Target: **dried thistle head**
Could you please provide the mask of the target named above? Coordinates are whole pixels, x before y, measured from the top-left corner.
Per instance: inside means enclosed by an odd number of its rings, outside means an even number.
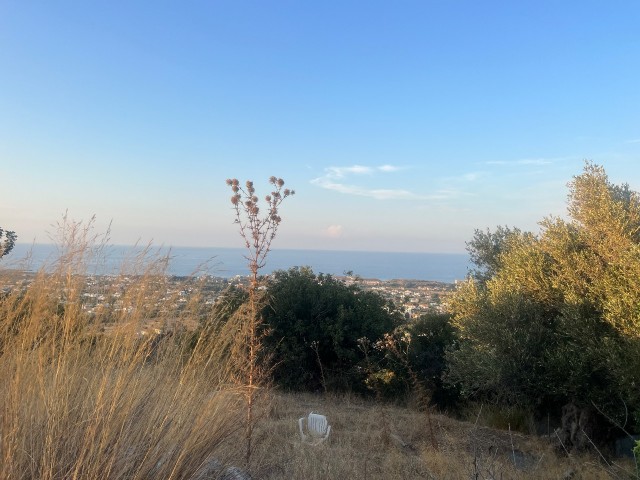
[[[236,223],[240,224],[240,233],[245,241],[245,245],[250,252],[249,258],[253,261],[252,267],[260,268],[263,264],[266,254],[269,250],[271,242],[275,236],[278,227],[282,220],[278,213],[278,207],[285,198],[296,193],[292,190],[282,188],[285,182],[282,178],[271,176],[268,181],[275,187],[270,195],[265,195],[264,200],[267,204],[266,212],[263,218],[260,218],[259,197],[255,193],[254,183],[250,180],[246,181],[243,187],[236,178],[227,179],[226,183],[231,189],[234,194],[231,198],[231,202],[236,212]]]

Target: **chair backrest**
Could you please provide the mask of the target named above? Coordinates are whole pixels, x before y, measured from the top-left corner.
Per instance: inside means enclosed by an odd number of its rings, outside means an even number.
[[[307,420],[307,429],[310,436],[316,437],[320,437],[325,436],[327,432],[328,424],[326,417],[323,415],[312,413],[310,413]]]

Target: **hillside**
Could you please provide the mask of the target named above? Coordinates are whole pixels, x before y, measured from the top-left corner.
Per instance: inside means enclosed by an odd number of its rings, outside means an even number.
[[[587,479],[636,478],[632,463],[628,460],[605,461],[595,453],[568,456],[560,452],[552,438],[538,437],[483,426],[489,419],[481,411],[476,422],[463,422],[441,414],[431,415],[437,450],[432,447],[426,415],[412,409],[372,402],[349,396],[327,396],[307,394],[276,394],[266,415],[259,426],[259,443],[255,455],[255,478],[274,479],[477,479]],[[296,420],[312,411],[326,415],[332,428],[329,440],[316,447],[301,444]]]

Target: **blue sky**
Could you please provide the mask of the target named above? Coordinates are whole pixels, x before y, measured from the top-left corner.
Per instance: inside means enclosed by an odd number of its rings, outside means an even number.
[[[549,214],[564,215],[568,181],[581,171],[586,158],[604,166],[612,181],[640,188],[640,2],[534,1],[305,2],[281,1],[100,2],[4,0],[0,5],[0,226],[17,231],[22,242],[48,242],[54,224],[65,212],[78,221],[95,215],[97,231],[112,222],[111,241],[124,245],[139,241],[174,246],[241,246],[234,222],[225,178],[253,179],[259,192],[267,193],[270,175],[282,177],[297,193],[282,206],[283,223],[274,247],[349,250],[462,252],[475,229],[507,225],[537,231],[537,222]]]

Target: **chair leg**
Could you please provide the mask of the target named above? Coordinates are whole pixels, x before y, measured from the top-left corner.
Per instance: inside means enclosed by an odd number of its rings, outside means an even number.
[[[299,430],[301,438],[301,439],[304,443],[307,439],[307,437],[304,433],[303,425],[304,419],[304,417],[303,417],[299,419]]]

